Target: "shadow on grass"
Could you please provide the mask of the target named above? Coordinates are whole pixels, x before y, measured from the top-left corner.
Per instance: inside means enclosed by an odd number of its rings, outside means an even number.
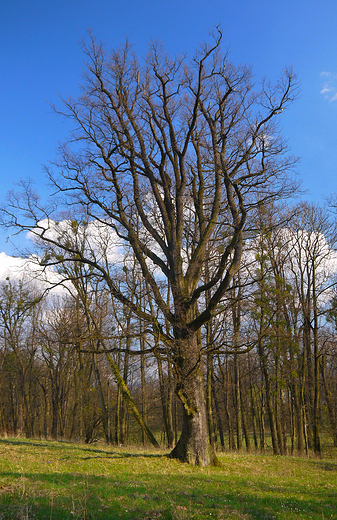
[[[309,461],[309,465],[317,467],[317,466],[321,467],[319,468],[325,471],[330,471],[337,472],[337,463],[329,462],[322,460],[316,459],[318,460],[315,460]]]
[[[102,454],[102,457],[82,457],[81,460],[87,460],[93,458],[157,458],[164,458],[168,455],[160,453],[161,454],[143,452],[139,453],[124,453],[119,451],[109,450],[109,446],[105,449],[94,448],[83,446],[76,444],[72,445],[68,442],[52,440],[50,441],[35,441],[11,439],[0,439],[0,444],[6,444],[20,446],[46,447],[49,449],[60,449],[64,450],[79,451]]]
[[[58,520],[75,519],[99,520],[116,519],[154,519],[159,518],[164,520],[202,519],[207,517],[233,519],[245,518],[246,520],[307,519],[337,518],[337,505],[334,493],[322,489],[312,490],[303,485],[295,489],[269,486],[264,483],[254,482],[254,489],[248,489],[246,479],[235,480],[220,474],[215,475],[211,482],[205,479],[205,475],[200,473],[188,476],[188,480],[179,474],[167,475],[156,475],[151,483],[140,475],[121,475],[117,472],[113,476],[59,473],[24,473],[25,493],[20,488],[20,480],[24,476],[19,472],[4,472],[0,475],[9,486],[0,487],[0,518],[5,520],[9,519],[30,518]]]
[[[163,459],[167,457],[167,455],[159,454],[151,454],[143,453],[139,454],[127,453],[112,452],[108,452],[97,450],[86,450],[95,453],[103,453],[100,455],[83,457],[79,457],[79,460],[103,459],[107,458],[114,459],[122,458],[120,459],[129,458],[163,458]],[[82,451],[86,451],[85,449]]]

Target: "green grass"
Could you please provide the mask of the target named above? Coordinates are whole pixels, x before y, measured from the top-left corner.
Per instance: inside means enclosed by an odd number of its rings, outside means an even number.
[[[74,519],[92,520],[97,519],[171,519],[176,520],[199,519],[254,519],[258,520],[337,519],[337,460],[330,458],[323,459],[286,457],[252,454],[219,454],[222,466],[218,468],[194,468],[166,458],[165,451],[97,446],[89,446],[59,442],[35,441],[20,439],[0,439],[0,519],[36,519],[41,520]]]

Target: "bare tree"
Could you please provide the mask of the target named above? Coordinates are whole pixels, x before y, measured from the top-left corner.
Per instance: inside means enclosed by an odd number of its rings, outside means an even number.
[[[294,279],[303,322],[302,330],[303,340],[303,372],[304,398],[306,410],[309,420],[309,435],[312,431],[312,446],[316,454],[320,455],[321,451],[319,428],[320,402],[320,365],[326,339],[322,333],[323,325],[326,321],[327,303],[331,297],[331,291],[336,283],[333,266],[334,257],[333,248],[336,242],[336,228],[325,208],[312,204],[304,203],[299,206],[299,217],[292,222],[292,231],[294,235],[293,254],[291,258],[291,269]],[[311,441],[309,437],[309,446]]]
[[[0,340],[3,345],[1,360],[1,365],[8,374],[10,390],[13,397],[16,386],[18,391],[18,396],[22,403],[24,430],[28,438],[34,436],[34,424],[36,416],[33,412],[34,407],[35,387],[36,382],[34,376],[36,355],[37,351],[36,331],[42,295],[28,286],[26,280],[11,281],[8,277],[0,286]],[[12,418],[13,429],[15,434],[18,422],[13,399],[11,399],[10,414]],[[12,380],[12,376],[16,381],[16,385]]]
[[[76,259],[91,266],[106,282],[112,295],[146,323],[143,333],[153,335],[154,350],[160,348],[174,366],[177,382],[176,393],[183,405],[184,417],[181,436],[170,456],[201,466],[218,463],[208,439],[205,401],[201,369],[202,345],[197,339],[198,330],[211,319],[240,265],[244,232],[249,212],[266,201],[287,195],[294,189],[286,180],[295,160],[286,156],[287,147],[279,132],[275,121],[296,95],[297,88],[292,70],[286,70],[277,84],[273,86],[264,81],[259,91],[255,91],[250,70],[246,67],[234,67],[220,51],[221,31],[216,29],[212,46],[204,44],[188,66],[186,58],[170,59],[159,46],[153,44],[143,66],[133,54],[129,43],[107,55],[93,37],[85,51],[88,58],[83,94],[78,100],[64,99],[61,114],[75,124],[69,143],[60,147],[60,158],[56,166],[57,173],[48,171],[50,179],[61,200],[72,207],[68,228],[55,222],[57,217],[52,206],[42,208],[29,183],[25,183],[21,195],[11,194],[3,211],[5,224],[31,231],[46,248],[45,264],[51,264]],[[116,280],[116,263],[103,262],[97,248],[78,246],[84,242],[76,239],[94,221],[106,226],[121,244],[131,246],[156,308],[141,306],[128,298],[121,282]],[[208,252],[210,247],[217,252],[210,264]],[[206,280],[204,276],[206,263],[208,263]],[[20,220],[20,209],[26,219]]]

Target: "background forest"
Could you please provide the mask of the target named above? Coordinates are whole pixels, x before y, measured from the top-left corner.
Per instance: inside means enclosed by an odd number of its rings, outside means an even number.
[[[325,208],[302,203],[295,207],[265,206],[255,215],[254,234],[245,240],[243,262],[217,312],[198,334],[201,350],[209,436],[213,445],[220,449],[273,450],[274,454],[321,452],[322,444],[337,445],[337,346],[336,339],[337,313],[335,233],[334,216]],[[75,260],[57,266],[56,289],[46,289],[45,273],[29,275],[29,268],[23,278],[7,278],[0,286],[0,433],[4,435],[74,440],[91,443],[100,439],[116,445],[158,443],[171,447],[177,442],[181,428],[181,404],[175,396],[175,374],[168,354],[162,344],[155,345],[143,322],[112,297],[105,282],[88,267]],[[145,301],[149,307],[154,306],[150,292],[141,276],[134,257],[130,251],[118,254],[118,283],[128,290],[128,298],[134,302]],[[79,232],[77,222],[68,222],[74,234]],[[104,242],[106,235],[101,230],[94,238]]]

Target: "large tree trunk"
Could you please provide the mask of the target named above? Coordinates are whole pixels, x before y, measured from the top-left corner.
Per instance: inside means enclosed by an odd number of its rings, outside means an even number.
[[[178,359],[175,367],[177,372],[178,382],[176,390],[177,395],[183,406],[183,419],[181,436],[177,444],[169,456],[190,464],[199,466],[220,465],[215,452],[209,440],[205,397],[201,363],[198,348],[196,334],[187,340],[182,339],[179,343],[178,348],[181,354]]]

